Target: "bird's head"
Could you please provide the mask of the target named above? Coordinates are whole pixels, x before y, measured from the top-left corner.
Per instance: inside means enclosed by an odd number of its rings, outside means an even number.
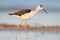
[[[37,8],[37,9],[42,10],[47,13],[48,13],[45,9],[43,5],[39,5]]]

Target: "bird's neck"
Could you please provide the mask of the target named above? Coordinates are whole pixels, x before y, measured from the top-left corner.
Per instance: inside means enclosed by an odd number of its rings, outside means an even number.
[[[35,13],[36,13],[41,9],[37,8],[32,11]]]
[[[35,7],[37,8],[34,10],[38,12],[40,9],[39,7]]]
[[[37,8],[33,10],[32,10],[30,14],[29,15],[30,18],[36,14],[39,10]]]

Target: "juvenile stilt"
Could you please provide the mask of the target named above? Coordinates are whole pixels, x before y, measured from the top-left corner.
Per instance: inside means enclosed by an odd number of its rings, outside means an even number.
[[[18,11],[14,13],[8,14],[14,16],[18,18],[20,18],[26,22],[27,20],[25,19],[30,19],[32,17],[40,10],[41,11],[42,10],[46,12],[47,13],[48,13],[45,9],[43,5],[39,5],[34,9],[33,10],[27,9],[23,9]],[[25,24],[24,29],[26,33],[27,40],[28,40],[28,35],[26,23]],[[17,40],[18,36],[18,32],[19,26],[20,25],[19,23],[17,28],[16,35],[16,40]]]

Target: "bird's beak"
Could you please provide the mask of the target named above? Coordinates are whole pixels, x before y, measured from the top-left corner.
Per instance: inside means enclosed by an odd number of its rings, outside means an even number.
[[[42,10],[47,13],[49,13],[44,9]]]

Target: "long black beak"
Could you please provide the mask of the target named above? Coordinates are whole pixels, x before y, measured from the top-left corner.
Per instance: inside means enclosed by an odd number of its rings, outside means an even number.
[[[42,10],[47,13],[49,13],[44,9]]]

